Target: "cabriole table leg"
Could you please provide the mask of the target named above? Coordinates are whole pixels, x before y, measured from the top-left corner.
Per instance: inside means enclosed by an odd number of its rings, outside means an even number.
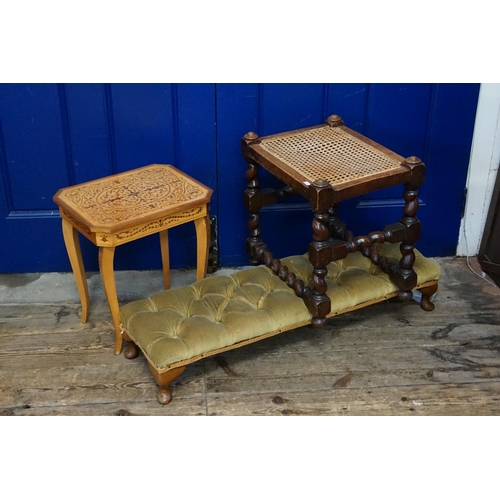
[[[161,254],[163,273],[165,291],[166,290],[170,289],[171,282],[170,281],[170,269],[169,246],[168,231],[167,229],[159,233],[160,237]]]
[[[62,218],[62,228],[63,236],[68,255],[75,279],[82,307],[81,318],[82,323],[86,322],[88,317],[89,303],[89,295],[85,272],[79,239],[77,230],[64,218]]]
[[[197,281],[206,277],[208,264],[209,241],[210,225],[209,216],[207,216],[194,220],[197,240]]]
[[[110,309],[115,330],[115,354],[120,354],[122,345],[122,339],[119,315],[119,306],[116,289],[116,285],[114,275],[113,261],[114,259],[115,247],[99,247],[99,266],[104,289]]]

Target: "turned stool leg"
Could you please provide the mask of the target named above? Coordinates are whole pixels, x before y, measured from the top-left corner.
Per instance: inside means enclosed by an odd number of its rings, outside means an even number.
[[[328,211],[329,215],[329,219],[328,223],[330,232],[330,236],[335,239],[346,240],[347,234],[347,227],[338,214],[338,210],[337,208],[338,204],[334,204],[334,205],[330,207]]]
[[[259,168],[257,164],[248,161],[248,169],[246,175],[248,188],[244,193],[244,198],[247,209],[249,213],[249,220],[247,224],[250,231],[250,236],[247,238],[246,243],[247,251],[250,256],[249,264],[254,265],[259,265],[262,260],[262,255],[267,248],[261,236],[260,219],[260,214],[258,209],[252,209],[250,199],[259,195],[259,187],[258,172]]]
[[[163,405],[170,403],[172,399],[172,395],[170,387],[171,382],[183,373],[186,367],[184,366],[172,369],[166,372],[159,373],[151,363],[149,363],[150,369],[157,383],[160,387],[157,397],[158,402]]]
[[[332,252],[330,248],[330,219],[333,195],[333,191],[331,186],[328,181],[319,179],[313,182],[310,187],[313,194],[311,203],[314,213],[314,218],[312,223],[313,233],[313,240],[309,246],[309,259],[313,267],[313,282],[312,293],[305,294],[304,300],[313,317],[312,320],[312,325],[319,328],[325,324],[327,314],[331,312],[331,301],[327,294],[327,284],[325,279],[328,273],[327,268],[328,264],[332,261]]]
[[[404,239],[400,246],[400,250],[402,256],[399,262],[400,271],[404,278],[404,287],[399,293],[400,298],[404,301],[409,301],[412,297],[412,293],[411,289],[417,283],[417,277],[413,267],[415,260],[415,256],[414,251],[416,238],[412,237],[413,235],[409,234]],[[404,215],[401,222],[410,228],[412,224],[420,223],[416,217],[416,213],[418,209],[418,190],[405,186],[404,198],[406,203],[403,211]]]
[[[324,258],[323,253],[324,244],[329,235],[329,230],[327,224],[328,218],[328,214],[322,214],[314,213],[313,228],[314,232],[313,239],[314,240],[309,249],[309,258],[314,267],[313,270],[313,279],[312,300],[315,306],[312,321],[313,326],[319,327],[323,326],[326,320],[326,315],[331,311],[331,303],[330,299],[327,295],[327,285],[325,278],[328,272],[326,267],[329,262]]]
[[[421,224],[416,215],[419,207],[418,194],[418,189],[423,181],[425,170],[425,166],[418,157],[413,156],[406,159],[403,165],[412,171],[412,180],[404,185],[405,187],[404,195],[405,205],[403,209],[403,216],[399,222],[405,227],[403,236],[401,240],[400,249],[402,257],[399,262],[399,268],[396,272],[396,276],[391,278],[397,284],[400,289],[399,295],[400,299],[406,302],[412,299],[412,290],[417,284],[417,276],[413,268],[415,260],[415,255],[414,250],[416,241],[420,237],[421,229]]]
[[[249,263],[252,265],[259,265],[262,263],[263,253],[267,250],[267,246],[264,242],[261,236],[260,219],[260,213],[261,203],[253,203],[252,199],[260,199],[259,181],[258,177],[259,169],[259,165],[253,161],[246,158],[247,166],[246,176],[247,184],[247,188],[244,193],[244,202],[249,214],[249,220],[247,224],[250,231],[250,235],[246,241],[246,247],[247,251],[250,256]],[[249,132],[244,136],[243,141],[249,143],[258,139],[258,135],[253,132]]]

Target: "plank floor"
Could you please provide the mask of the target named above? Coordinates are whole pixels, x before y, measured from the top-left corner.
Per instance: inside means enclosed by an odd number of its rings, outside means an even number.
[[[106,302],[91,303],[89,322],[80,323],[80,304],[0,304],[0,415],[115,415],[120,416],[147,415],[248,415],[309,416],[330,415],[500,415],[500,291],[471,273],[463,258],[438,259],[443,271],[434,312],[423,312],[418,304],[382,303],[329,320],[323,329],[305,327],[190,365],[173,385],[173,402],[163,407],[156,402],[157,386],[142,355],[132,361],[113,354],[114,333]]]

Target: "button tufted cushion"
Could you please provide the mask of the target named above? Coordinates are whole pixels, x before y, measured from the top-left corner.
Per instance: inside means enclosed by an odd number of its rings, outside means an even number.
[[[230,276],[211,276],[187,286],[171,289],[157,294],[149,298],[130,303],[121,308],[120,317],[124,329],[160,373],[183,362],[220,349],[261,336],[290,329],[309,323],[312,318],[304,303],[284,282],[265,266],[259,266],[238,271]],[[381,300],[398,289],[383,272],[357,251],[343,259],[329,264],[327,277],[328,293],[332,303],[331,316],[367,302]],[[418,285],[439,279],[441,272],[437,264],[415,250],[416,258],[414,268],[418,277]],[[281,262],[308,286],[312,285],[312,267],[306,255],[283,258]],[[386,243],[378,246],[380,253],[396,261],[400,259],[399,245]]]

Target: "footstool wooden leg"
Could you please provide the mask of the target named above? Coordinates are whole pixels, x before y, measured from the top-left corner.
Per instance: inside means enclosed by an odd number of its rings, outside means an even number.
[[[160,374],[150,362],[149,364],[150,369],[157,383],[160,387],[160,391],[158,392],[157,399],[160,404],[165,405],[171,402],[172,398],[172,395],[170,387],[171,382],[183,373],[186,367],[184,366],[179,367]]]
[[[62,218],[62,228],[63,236],[68,255],[75,279],[82,307],[81,320],[84,324],[87,321],[89,305],[89,295],[84,266],[82,257],[80,244],[78,236],[78,232],[66,219]]]
[[[418,289],[422,295],[421,304],[421,308],[426,311],[430,311],[434,310],[435,306],[430,300],[431,296],[436,292],[438,288],[438,284],[437,283],[430,286]]]
[[[120,354],[122,345],[122,339],[119,315],[119,305],[117,296],[113,265],[115,247],[99,247],[99,266],[104,289],[110,309],[115,330],[115,354]]]
[[[159,233],[160,237],[161,254],[164,280],[164,285],[166,290],[170,289],[171,284],[170,279],[170,268],[169,249],[168,230],[164,230]]]
[[[136,359],[139,353],[140,352],[138,347],[130,338],[125,331],[123,334],[123,340],[127,341],[129,343],[127,347],[124,352],[124,357],[128,359]]]
[[[197,281],[206,277],[208,264],[209,241],[210,223],[208,214],[207,216],[194,220],[197,240]]]

